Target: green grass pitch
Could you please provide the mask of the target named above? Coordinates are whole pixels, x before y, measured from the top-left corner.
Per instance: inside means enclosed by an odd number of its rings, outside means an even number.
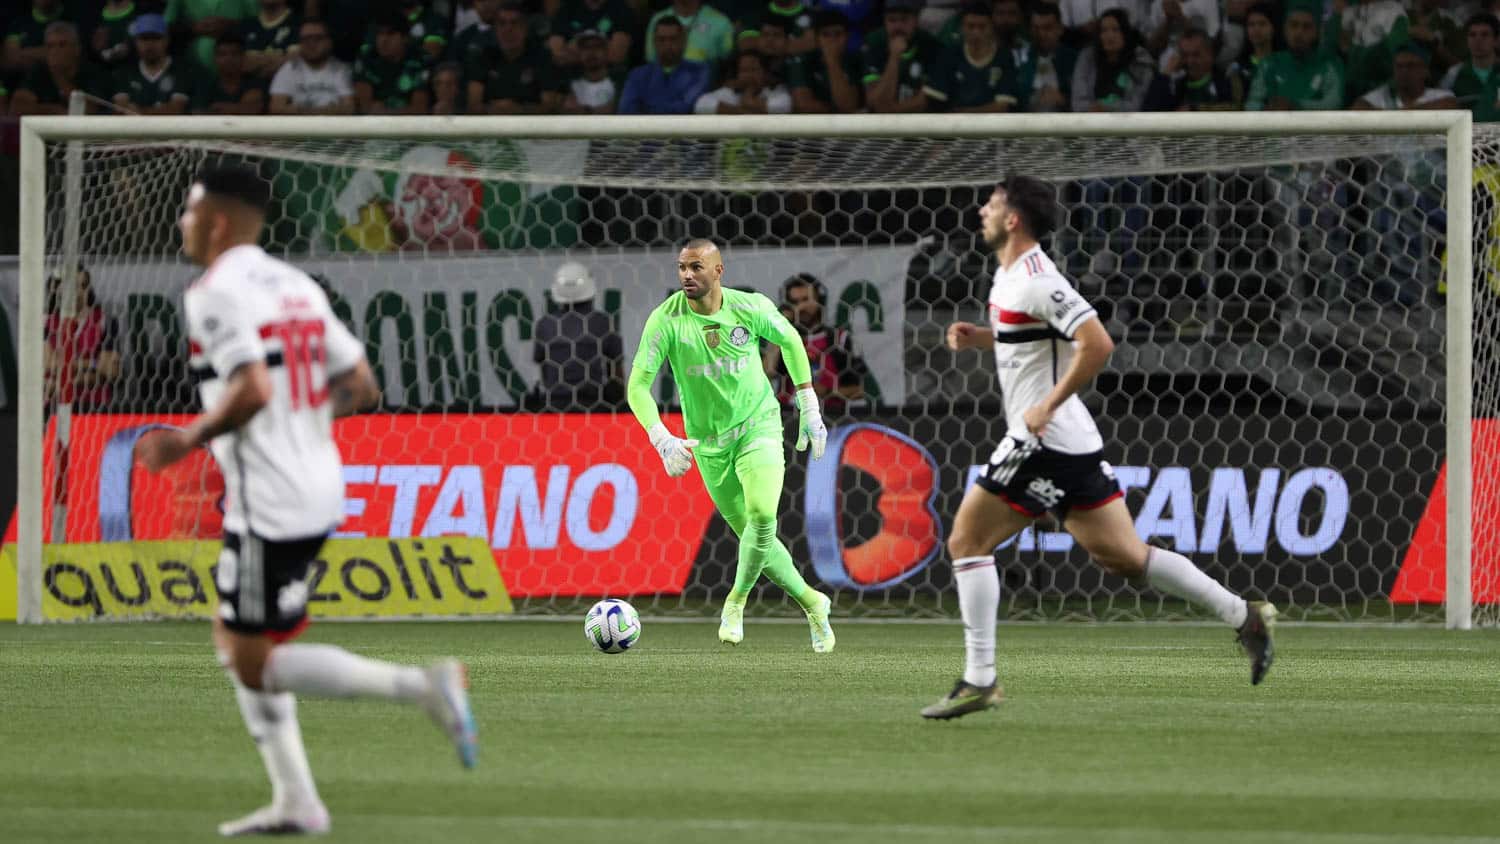
[[[1282,628],[1279,660],[1264,686],[1250,688],[1245,664],[1223,628],[1178,625],[1002,625],[998,661],[1009,700],[999,710],[948,723],[924,723],[916,710],[947,690],[963,659],[958,625],[843,624],[835,654],[811,654],[805,626],[750,622],[740,648],[721,647],[710,624],[648,621],[638,649],[616,657],[592,652],[578,623],[319,624],[307,636],[384,658],[422,662],[450,652],[470,662],[483,743],[479,769],[465,773],[447,743],[420,713],[391,704],[303,700],[299,707],[310,758],[335,824],[330,840],[357,842],[946,842],[1456,842],[1500,836],[1500,637],[1494,632],[1307,626]],[[215,824],[264,803],[270,792],[201,624],[0,627],[0,842],[194,842],[214,840]]]

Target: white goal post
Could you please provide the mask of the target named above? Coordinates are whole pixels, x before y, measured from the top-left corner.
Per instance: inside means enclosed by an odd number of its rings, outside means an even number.
[[[1446,461],[1446,626],[1468,630],[1475,616],[1471,598],[1473,379],[1474,129],[1468,111],[1420,112],[1318,112],[1032,115],[841,115],[633,117],[384,117],[380,118],[166,117],[26,117],[21,124],[21,209],[18,335],[19,411],[17,523],[18,622],[43,621],[43,510],[47,500],[43,444],[47,435],[44,378],[45,278],[63,250],[49,247],[60,239],[48,235],[49,204],[64,186],[49,182],[49,145],[134,142],[323,143],[513,139],[614,141],[751,139],[832,144],[887,140],[940,144],[945,140],[1001,143],[981,151],[993,155],[1011,140],[1040,156],[1055,142],[1058,157],[1096,140],[1112,142],[1112,149],[1131,150],[1134,138],[1148,139],[1157,173],[1214,168],[1212,151],[1180,167],[1171,159],[1175,146],[1159,144],[1160,139],[1244,139],[1246,147],[1320,135],[1350,138],[1440,136],[1446,140],[1446,394],[1443,399]],[[1004,171],[1006,162],[989,160],[976,172],[975,183],[991,181],[992,171]],[[752,192],[761,186],[787,187],[754,175],[733,187]],[[94,214],[86,194],[71,214]],[[1294,149],[1282,154],[1287,160],[1298,160]]]

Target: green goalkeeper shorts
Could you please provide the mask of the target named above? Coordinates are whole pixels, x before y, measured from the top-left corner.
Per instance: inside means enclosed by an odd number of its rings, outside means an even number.
[[[704,449],[701,444],[695,451],[695,459],[707,490],[720,512],[738,533],[750,504],[742,478],[752,470],[767,467],[785,470],[785,450],[780,415],[750,425],[737,437],[729,439],[717,448]],[[771,506],[779,499],[780,489],[778,484]],[[762,490],[751,490],[752,495]],[[758,499],[755,504],[764,506]]]

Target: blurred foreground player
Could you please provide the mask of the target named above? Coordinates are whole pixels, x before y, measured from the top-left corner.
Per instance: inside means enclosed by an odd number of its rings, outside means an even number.
[[[961,502],[948,543],[965,629],[966,669],[950,693],[920,712],[928,719],[948,719],[997,706],[1003,694],[995,676],[995,630],[1000,591],[993,550],[1050,510],[1080,545],[1106,570],[1208,609],[1237,631],[1237,640],[1251,660],[1251,684],[1259,684],[1273,663],[1272,623],[1277,611],[1270,603],[1245,601],[1199,570],[1189,559],[1175,552],[1146,545],[1138,535],[1111,467],[1102,458],[1103,442],[1091,414],[1077,395],[1106,364],[1114,345],[1095,312],[1064,277],[1037,241],[1054,229],[1057,207],[1052,188],[1037,179],[1016,175],[999,184],[980,211],[983,239],[997,252],[998,264],[988,305],[990,325],[956,322],[947,329],[947,345],[956,350],[994,348],[1008,431]]]
[[[221,836],[327,833],[331,821],[315,786],[300,735],[294,695],[383,698],[422,706],[454,743],[466,768],[474,765],[478,738],[468,703],[466,667],[452,659],[421,668],[366,659],[331,645],[289,643],[307,624],[308,566],[344,515],[341,460],[332,435],[332,420],[374,406],[379,392],[361,345],[334,315],[322,290],[303,272],[266,254],[258,245],[269,197],[267,185],[249,168],[227,167],[206,170],[190,188],[179,224],[187,257],[207,269],[184,293],[193,374],[206,410],[184,429],[167,429],[140,441],[140,457],[149,469],[159,472],[201,446],[209,446],[225,478],[224,544],[215,576],[220,602],[212,633],[218,657],[233,684],[244,721],[257,744],[272,784],[272,803],[243,818],[219,825]]]

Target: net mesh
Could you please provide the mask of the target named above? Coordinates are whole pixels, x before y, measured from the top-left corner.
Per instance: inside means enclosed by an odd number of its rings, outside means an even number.
[[[567,260],[584,265],[628,365],[646,313],[672,289],[676,250],[690,236],[723,243],[730,283],[781,298],[784,278],[810,272],[823,283],[827,370],[836,470],[818,473],[791,452],[779,531],[811,582],[836,591],[840,611],[868,615],[953,615],[957,608],[940,540],[969,480],[1005,431],[992,360],[944,348],[943,331],[952,320],[982,321],[995,260],[975,238],[977,206],[1005,172],[1031,172],[1055,182],[1065,211],[1047,250],[1097,309],[1118,348],[1086,396],[1142,536],[1183,553],[1235,590],[1283,603],[1292,618],[1379,620],[1442,619],[1442,520],[1445,191],[1442,136],[1306,136],[1288,137],[936,140],[606,140],[85,143],[77,247],[66,244],[65,144],[49,144],[48,271],[76,252],[88,269],[99,316],[49,317],[49,360],[96,359],[99,348],[115,351],[119,371],[85,376],[76,364],[48,365],[48,540],[217,540],[222,482],[205,456],[164,479],[144,477],[108,447],[120,432],[196,411],[181,323],[181,291],[196,274],[179,256],[174,224],[193,174],[207,162],[229,159],[254,164],[274,188],[267,249],[314,273],[367,350],[384,388],[380,412],[340,423],[350,501],[344,531],[372,536],[485,536],[520,613],[572,612],[598,595],[628,597],[645,613],[707,613],[732,584],[737,542],[693,476],[668,480],[616,390],[554,360],[569,355],[542,326],[569,309],[550,293],[554,272]],[[1193,610],[1103,573],[1047,519],[1000,549],[1007,617],[1150,618],[1193,616]],[[1485,440],[1500,403],[1495,349],[1500,135],[1476,128],[1475,617],[1494,623],[1497,584]],[[793,612],[797,607],[768,586],[751,612]],[[662,407],[675,408],[670,382],[656,385]]]

